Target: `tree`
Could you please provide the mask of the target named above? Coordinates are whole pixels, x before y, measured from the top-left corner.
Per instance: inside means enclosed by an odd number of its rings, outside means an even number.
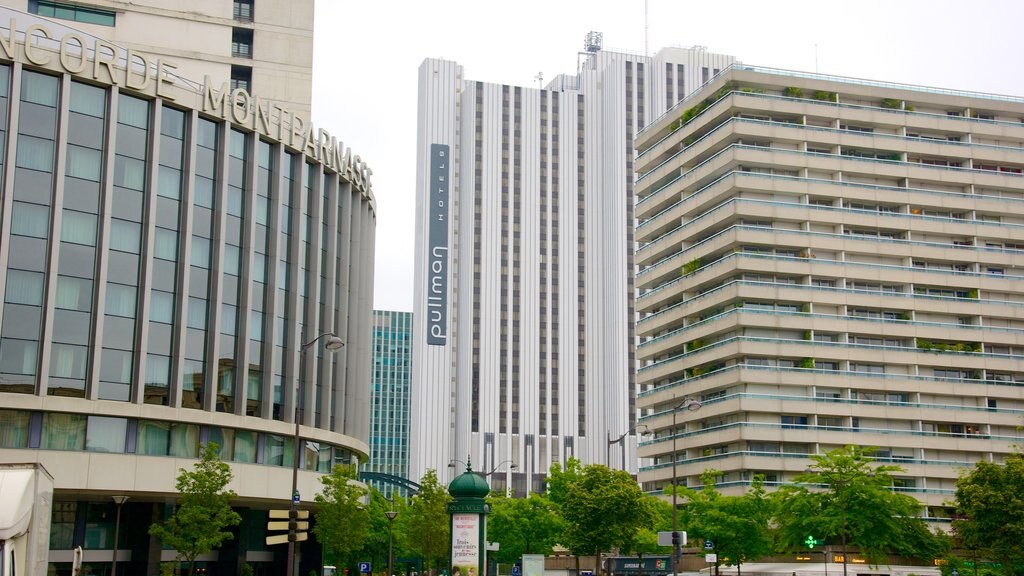
[[[771,505],[763,486],[763,476],[755,475],[750,491],[741,496],[722,496],[715,488],[717,478],[721,473],[713,468],[702,472],[703,489],[699,491],[680,488],[681,494],[685,494],[688,500],[682,511],[682,523],[690,535],[714,542],[716,552],[726,563],[737,567],[737,573],[741,574],[741,565],[770,554],[772,545],[768,527],[771,515]]]
[[[499,551],[487,554],[499,562],[509,563],[517,561],[523,554],[550,554],[563,529],[563,522],[556,507],[546,495],[531,494],[524,498],[510,498],[503,495],[488,497],[492,509],[487,521],[488,540],[500,543]]]
[[[447,510],[447,505],[451,499],[446,487],[439,482],[435,470],[429,469],[421,479],[419,492],[412,497],[410,506],[396,517],[396,529],[402,546],[424,558],[429,566],[440,567],[440,562],[448,557],[450,541],[450,519]]]
[[[358,471],[354,465],[335,465],[330,474],[319,477],[323,489],[314,497],[318,507],[315,516],[316,521],[312,531],[318,542],[324,547],[326,560],[335,565],[348,565],[352,553],[362,548],[367,540],[370,524],[369,511],[362,501],[368,490],[356,481]]]
[[[560,512],[566,523],[562,541],[577,555],[590,555],[599,556],[602,551],[608,551],[614,548],[628,548],[633,542],[634,535],[637,531],[654,523],[657,514],[654,506],[635,481],[626,471],[612,470],[605,466],[595,464],[584,467],[576,480],[568,485]]]
[[[234,536],[227,529],[240,523],[242,518],[231,508],[230,503],[236,496],[235,491],[225,490],[233,476],[230,466],[220,460],[218,443],[208,442],[201,447],[200,460],[195,463],[193,470],[180,469],[175,486],[181,495],[174,513],[162,524],[152,524],[149,529],[150,534],[160,539],[164,545],[177,550],[179,559],[189,562],[189,575],[194,573],[195,560],[199,555],[207,553]]]
[[[787,551],[805,550],[804,540],[810,535],[821,541],[838,539],[844,560],[844,576],[847,572],[847,546],[855,544],[871,563],[878,563],[889,550],[921,558],[933,554],[935,541],[919,517],[920,503],[909,495],[894,492],[892,473],[904,471],[901,467],[888,465],[871,466],[873,448],[848,447],[809,457],[814,462],[809,471],[796,477],[797,485],[782,487],[776,494],[778,505],[776,517],[780,547]]]
[[[968,549],[975,550],[1002,564],[1006,576],[1019,576],[1024,574],[1024,514],[1024,493],[1021,488],[1024,484],[1024,454],[1017,452],[1008,456],[1004,465],[980,460],[969,472],[962,474],[957,483],[956,495],[957,517],[953,522],[953,530]]]

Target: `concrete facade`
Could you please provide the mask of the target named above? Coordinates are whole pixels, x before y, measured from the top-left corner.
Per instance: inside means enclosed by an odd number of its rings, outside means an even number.
[[[925,502],[927,516],[944,523],[959,471],[980,460],[1000,461],[1022,437],[1024,348],[1024,99],[734,65],[639,134],[637,141],[637,323],[641,421],[655,433],[640,445],[642,485],[656,492],[672,482],[674,457],[680,483],[695,487],[704,468],[721,469],[725,488],[740,492],[758,472],[775,486],[806,470],[807,457],[849,444],[878,447],[877,460],[903,466],[896,488]],[[699,412],[673,411],[687,396],[704,402]]]

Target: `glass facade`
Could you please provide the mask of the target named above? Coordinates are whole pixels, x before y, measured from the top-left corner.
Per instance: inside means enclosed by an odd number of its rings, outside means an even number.
[[[297,450],[307,470],[326,471],[332,462],[358,461],[359,446],[345,446],[340,436],[365,438],[369,418],[364,408],[349,407],[343,382],[350,372],[333,368],[340,358],[367,352],[358,334],[349,334],[348,302],[369,301],[369,284],[342,282],[340,263],[358,261],[373,251],[354,253],[344,229],[353,219],[338,221],[331,203],[367,205],[365,228],[372,228],[372,197],[364,184],[319,163],[316,156],[224,119],[175,104],[188,100],[159,98],[28,65],[18,68],[0,62],[0,221],[0,439],[0,447],[194,458],[202,441],[215,440],[229,462],[290,466]],[[261,419],[293,422],[297,402],[303,423],[316,429],[296,447],[291,435],[266,431]],[[330,353],[314,346],[301,355],[297,347],[325,332],[358,344]],[[57,410],[12,401],[6,395],[75,398],[81,405],[63,403]],[[147,405],[146,418],[124,416],[130,412],[91,407],[92,401]],[[222,412],[236,419],[224,426],[209,427],[203,412]]]
[[[361,468],[365,471],[383,473],[408,478],[409,462],[409,397],[411,373],[413,313],[375,310],[373,314],[373,363],[371,385],[371,413],[370,460]],[[376,486],[387,494],[394,488],[391,484],[382,483]]]

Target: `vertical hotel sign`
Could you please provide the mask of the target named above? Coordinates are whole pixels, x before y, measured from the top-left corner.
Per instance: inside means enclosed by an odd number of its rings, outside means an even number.
[[[442,144],[431,144],[431,160],[430,169],[428,247],[427,340],[428,345],[445,345],[447,337],[447,288],[448,266],[448,208],[450,165],[449,146]]]

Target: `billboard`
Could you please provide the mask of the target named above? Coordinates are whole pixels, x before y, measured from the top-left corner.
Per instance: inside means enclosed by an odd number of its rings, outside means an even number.
[[[481,515],[474,513],[453,513],[452,518],[451,552],[452,576],[478,576],[477,569],[481,562],[480,533],[480,527]]]

